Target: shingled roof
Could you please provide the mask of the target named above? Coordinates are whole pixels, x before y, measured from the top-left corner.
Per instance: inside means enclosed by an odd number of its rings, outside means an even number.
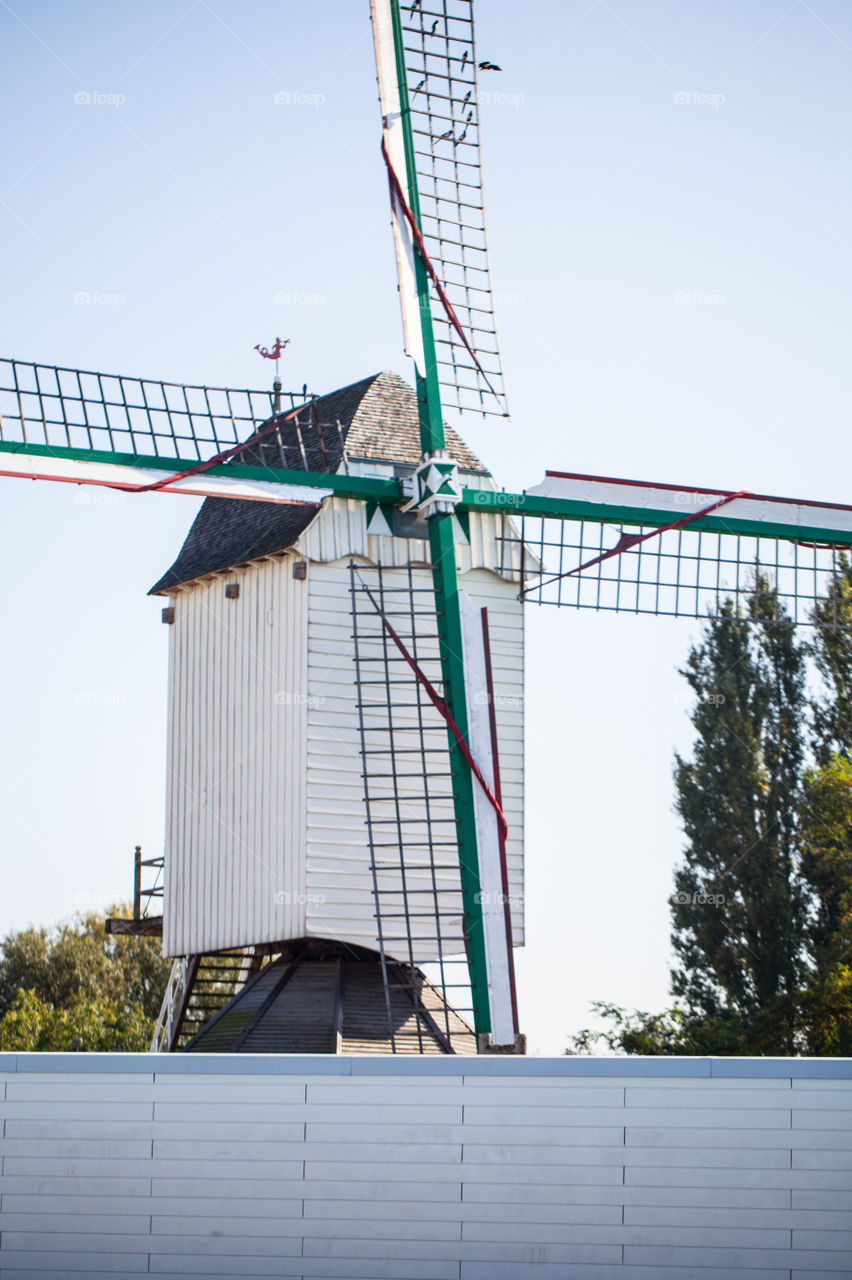
[[[395,372],[385,371],[316,399],[263,440],[248,445],[232,458],[236,464],[336,473],[345,458],[414,466],[421,458],[417,399],[411,387]],[[188,581],[290,548],[318,513],[314,504],[283,504],[210,497],[205,500],[173,565],[151,589],[149,594],[163,593]],[[464,471],[488,474],[483,466],[455,431],[446,427],[447,450]]]

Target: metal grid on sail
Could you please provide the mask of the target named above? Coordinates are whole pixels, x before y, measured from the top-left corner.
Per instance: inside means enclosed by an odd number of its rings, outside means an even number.
[[[505,416],[507,408],[495,319],[487,248],[480,155],[479,95],[471,0],[424,0],[400,5],[404,51],[420,203],[422,233],[430,257],[481,369],[477,366],[433,291],[432,308],[440,381],[445,393],[445,406]]]
[[[420,1052],[437,1035],[447,1052],[475,1052],[475,1038],[469,1022],[473,1011],[464,946],[463,921],[451,767],[445,723],[384,628],[376,605],[391,623],[406,648],[438,691],[442,689],[434,595],[428,571],[349,563],[358,716],[377,949],[381,958],[390,1041],[394,1052]]]
[[[519,528],[506,520],[500,537],[501,564],[518,579],[523,600],[539,604],[641,614],[695,618],[718,612],[725,599],[732,598],[743,615],[780,616],[802,625],[814,625],[816,609],[821,627],[852,626],[852,572],[849,549],[827,544],[685,529],[666,531],[636,546],[592,564],[588,563],[617,546],[624,526],[593,521],[521,516]],[[537,561],[537,572],[518,573],[520,543],[525,551],[524,564]],[[651,531],[630,526],[629,533]]]
[[[0,359],[0,440],[13,443],[205,461],[245,439],[274,412],[273,392],[216,388],[71,369],[9,359]],[[281,393],[280,410],[287,411],[306,401],[306,391]]]

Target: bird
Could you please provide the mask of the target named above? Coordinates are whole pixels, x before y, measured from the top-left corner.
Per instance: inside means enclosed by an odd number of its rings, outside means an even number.
[[[469,51],[465,48],[461,61],[461,68],[463,69],[468,59],[469,55]]]
[[[438,18],[433,23],[430,34],[433,36],[436,34],[438,28],[439,22]]]
[[[501,71],[501,67],[487,60],[479,63],[478,66],[480,70],[484,71],[488,70]]]
[[[413,0],[413,3],[411,4],[409,12],[412,14],[420,8],[421,0]]]
[[[453,130],[451,129],[446,132],[438,137],[436,141],[450,140],[454,140]]]
[[[469,89],[462,101],[462,105],[464,105],[470,100],[472,91]]]
[[[424,77],[414,88],[412,91],[412,98],[418,92],[423,89],[426,83],[426,78]]]

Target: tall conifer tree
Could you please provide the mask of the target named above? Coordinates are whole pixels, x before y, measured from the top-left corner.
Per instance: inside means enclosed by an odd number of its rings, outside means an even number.
[[[684,1008],[688,1024],[705,1021],[738,1024],[765,1009],[796,991],[802,971],[805,912],[796,854],[797,815],[804,755],[805,680],[804,655],[790,620],[778,611],[778,601],[766,582],[758,579],[747,619],[738,615],[730,601],[707,623],[702,640],[691,652],[684,674],[698,699],[691,718],[697,732],[693,761],[675,758],[676,807],[682,819],[687,842],[671,901],[676,962],[671,988]],[[761,1051],[790,1052],[792,1033],[779,1017],[776,1034],[761,1029]]]

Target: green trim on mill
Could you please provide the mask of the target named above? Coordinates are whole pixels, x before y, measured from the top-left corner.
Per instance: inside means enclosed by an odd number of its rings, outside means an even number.
[[[490,1033],[491,1025],[479,872],[477,830],[474,811],[472,774],[452,734],[448,729],[462,892],[468,967],[470,976],[475,1030],[479,1033]],[[467,735],[468,723],[461,638],[461,626],[452,513],[433,512],[428,523],[444,695],[451,713],[463,735]],[[418,252],[414,259],[425,370],[416,372],[421,449],[425,455],[446,448],[427,269]],[[414,144],[399,0],[390,0],[401,119],[407,172],[408,203],[418,227],[421,223]]]
[[[592,521],[611,524],[658,527],[672,523],[680,515],[668,510],[622,506],[565,499],[465,488],[459,508],[466,511],[500,512],[505,514]],[[832,530],[822,527],[758,521],[711,514],[691,521],[687,527],[692,530],[794,541],[812,541],[835,545],[852,545],[852,531]]]
[[[211,466],[203,473],[207,475],[333,490],[336,496],[351,497],[393,504],[401,499],[399,481],[393,478],[364,477],[228,463]],[[130,468],[182,472],[199,465],[198,460],[191,460],[76,448],[0,441],[0,454],[7,453],[99,464],[113,464]],[[305,494],[306,501],[310,501],[310,494]]]

